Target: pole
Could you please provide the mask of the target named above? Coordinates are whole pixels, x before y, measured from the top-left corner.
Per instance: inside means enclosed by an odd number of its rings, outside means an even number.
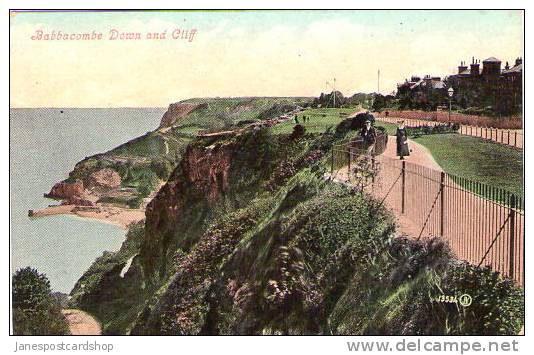
[[[509,218],[510,224],[509,249],[510,247],[509,254],[509,276],[512,280],[514,276],[514,272],[515,242],[515,208],[516,206],[515,195],[512,194],[510,197],[510,204],[509,209],[510,207]]]
[[[336,79],[334,77],[333,82],[334,82],[333,87],[333,108],[335,108],[335,102],[336,94],[336,90],[335,83]]]
[[[348,155],[348,174],[347,176],[349,181],[350,179],[351,170],[350,172],[351,166],[351,149],[349,146]]]
[[[372,165],[372,181],[373,187],[374,189],[375,179],[375,158],[373,154],[371,159]]]
[[[380,69],[378,69],[378,85],[377,89],[379,95],[380,93]]]
[[[444,198],[445,178],[445,172],[441,171],[440,188],[440,211],[441,209],[440,218],[440,233],[443,238],[444,235],[444,209],[445,211],[444,204]]]
[[[449,111],[448,120],[450,123],[451,119],[451,103],[452,101],[450,96],[449,98]]]
[[[334,148],[332,147],[331,153],[332,152],[331,157],[332,161],[331,159],[331,177],[333,177],[334,169]]]
[[[405,212],[405,173],[406,167],[405,163],[406,163],[403,159],[402,164],[402,171],[401,169],[402,175],[402,179],[401,202],[401,213],[404,214]]]

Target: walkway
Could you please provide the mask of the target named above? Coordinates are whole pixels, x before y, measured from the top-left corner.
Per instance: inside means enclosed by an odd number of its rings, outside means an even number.
[[[101,335],[101,326],[97,320],[89,314],[81,310],[77,309],[65,309],[61,311],[65,316],[68,323],[71,335]]]

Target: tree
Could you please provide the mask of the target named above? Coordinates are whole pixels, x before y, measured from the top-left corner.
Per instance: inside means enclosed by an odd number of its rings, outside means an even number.
[[[13,331],[15,335],[59,335],[68,334],[68,327],[65,319],[61,312],[60,306],[56,299],[51,295],[50,282],[44,274],[40,274],[36,269],[26,267],[15,272],[12,278],[12,296],[13,318]]]

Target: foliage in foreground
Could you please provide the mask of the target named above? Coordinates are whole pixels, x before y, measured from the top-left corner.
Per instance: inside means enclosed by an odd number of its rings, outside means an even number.
[[[397,237],[392,215],[370,196],[324,180],[326,154],[334,141],[345,138],[352,130],[345,125],[318,136],[306,134],[291,138],[282,135],[275,138],[263,131],[233,139],[232,169],[229,173],[231,187],[221,196],[219,205],[206,207],[201,196],[191,194],[187,204],[195,213],[186,209],[174,229],[166,232],[165,238],[151,240],[164,245],[166,253],[146,253],[147,257],[162,259],[149,262],[167,266],[160,282],[152,285],[142,266],[148,260],[138,261],[137,250],[156,247],[141,243],[124,255],[114,254],[107,261],[105,274],[96,272],[94,285],[79,292],[78,305],[92,308],[107,318],[107,333],[158,334],[514,334],[520,330],[524,313],[522,291],[515,285],[494,272],[460,263],[452,256],[445,243],[435,238],[419,242]],[[459,296],[466,293],[472,296],[473,304],[468,307],[433,301],[438,295]],[[118,275],[131,255],[135,256],[132,266],[123,279]],[[144,296],[136,300],[129,296],[137,293]],[[201,144],[212,145],[218,142],[210,141]],[[146,243],[148,236],[140,234]]]
[[[22,269],[17,270],[12,277],[12,288],[13,332],[16,335],[62,335],[69,334],[67,323],[61,311],[60,303],[51,295],[50,282],[44,274],[41,274],[35,269],[27,267]]]
[[[373,200],[347,189],[328,186],[307,171],[294,176],[275,196],[264,196],[253,201],[249,207],[236,211],[207,230],[190,252],[175,255],[176,271],[160,295],[146,308],[133,329],[134,334],[451,334],[514,334],[519,331],[523,316],[523,297],[521,291],[511,282],[490,271],[459,263],[452,257],[446,245],[436,238],[420,242],[395,237],[391,215]],[[472,308],[432,301],[441,294],[459,296],[465,292],[473,297]]]

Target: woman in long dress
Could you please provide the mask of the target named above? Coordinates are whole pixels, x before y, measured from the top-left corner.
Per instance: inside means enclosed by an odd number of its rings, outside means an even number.
[[[404,121],[401,121],[397,129],[396,134],[396,136],[397,156],[399,156],[401,160],[404,160],[404,157],[410,155],[410,153],[407,140],[407,133],[406,129],[404,125]]]

